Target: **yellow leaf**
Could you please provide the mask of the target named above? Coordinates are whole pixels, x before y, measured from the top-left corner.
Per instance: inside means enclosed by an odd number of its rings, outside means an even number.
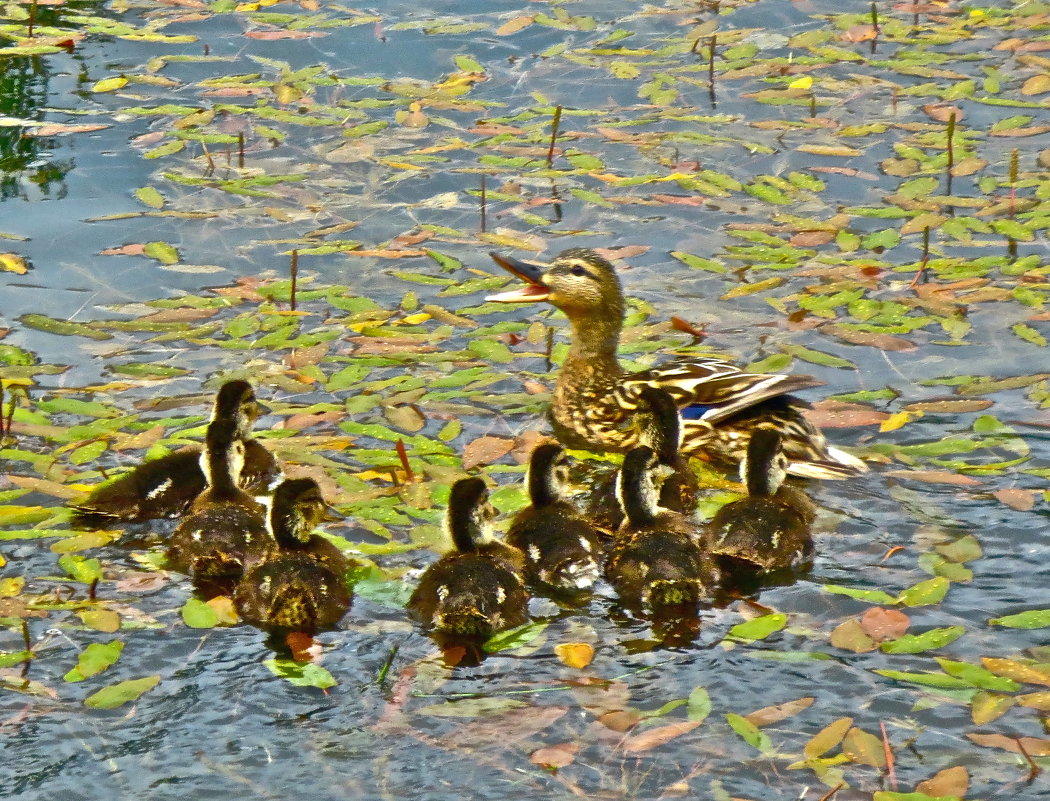
[[[531,16],[519,16],[509,20],[495,30],[496,36],[506,36],[517,32],[531,25],[535,18]]]
[[[303,93],[298,89],[292,86],[285,84],[280,84],[274,87],[274,93],[278,102],[282,104],[287,104],[295,102],[303,97]]]
[[[567,666],[580,669],[587,667],[592,661],[594,654],[594,650],[592,646],[586,643],[562,643],[555,646],[555,652],[560,661]]]
[[[903,411],[892,414],[880,424],[880,432],[886,432],[893,431],[899,429],[909,422],[922,416],[923,411]]]
[[[803,76],[791,82],[788,86],[789,89],[797,89],[806,90],[811,88],[814,82],[812,77],[808,76]]]
[[[86,627],[93,629],[109,633],[119,630],[120,626],[120,619],[118,614],[110,610],[85,610],[77,613]]]
[[[225,595],[220,595],[209,600],[205,603],[214,610],[216,617],[216,623],[220,625],[236,625],[240,620],[239,616],[234,608],[232,598]]]
[[[0,270],[12,272],[19,274],[24,274],[28,271],[28,266],[23,258],[13,253],[0,253]]]
[[[0,580],[0,597],[13,597],[19,595],[25,583],[24,577],[11,577]]]
[[[123,88],[129,81],[125,78],[121,76],[119,77],[108,78],[99,81],[92,87],[92,91],[97,92],[108,92]]]
[[[431,319],[431,314],[424,312],[414,313],[403,318],[402,323],[412,325],[419,324]]]
[[[968,16],[972,19],[978,19],[982,18],[986,16],[986,12],[982,9],[971,9]]]

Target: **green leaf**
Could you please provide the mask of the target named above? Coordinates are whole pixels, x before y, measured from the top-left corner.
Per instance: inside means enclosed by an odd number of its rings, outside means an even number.
[[[715,261],[709,259],[705,259],[683,251],[672,251],[671,255],[675,258],[693,269],[697,269],[719,273],[723,273],[727,272],[727,268],[723,265]]]
[[[726,721],[730,726],[744,741],[764,754],[772,753],[773,749],[771,738],[741,715],[729,712],[726,716]]]
[[[823,585],[822,589],[830,593],[845,595],[856,599],[878,604],[896,604],[898,599],[881,590],[867,590],[836,585]]]
[[[144,247],[144,251],[145,255],[167,265],[177,264],[180,260],[178,252],[171,244],[158,241],[146,243]]]
[[[839,368],[856,369],[856,365],[852,362],[846,359],[798,345],[782,345],[781,348],[784,352],[803,360],[820,365]]]
[[[338,683],[327,669],[312,663],[300,663],[290,659],[275,659],[267,659],[263,664],[275,675],[297,686],[312,687],[324,689],[338,685]]]
[[[64,679],[68,682],[78,682],[97,674],[108,668],[118,660],[124,647],[124,642],[120,640],[114,640],[108,643],[91,643],[79,654],[77,665],[65,674]]]
[[[97,340],[107,340],[112,338],[111,334],[97,330],[86,324],[52,318],[39,314],[25,314],[18,319],[25,327],[65,336],[82,336]]]
[[[1021,689],[1022,685],[1012,679],[997,675],[981,666],[968,663],[955,661],[940,657],[935,657],[936,661],[947,674],[963,680],[980,689],[1002,692],[1013,692]]]
[[[30,651],[23,651],[13,652],[0,652],[0,668],[8,668],[34,658],[34,654]]]
[[[103,688],[85,699],[84,704],[89,707],[99,709],[112,709],[137,699],[144,693],[156,686],[160,681],[160,675],[154,675],[145,678],[128,680]]]
[[[964,634],[966,630],[964,626],[952,626],[943,628],[935,628],[917,635],[906,634],[894,640],[882,643],[879,647],[883,653],[918,653],[942,647],[953,642]]]
[[[534,621],[515,628],[496,633],[485,642],[482,647],[487,653],[494,653],[520,647],[531,642],[542,634],[549,624],[545,622]]]
[[[135,190],[135,195],[137,199],[145,205],[158,210],[164,206],[165,200],[158,190],[152,187],[141,187]]]
[[[74,580],[89,584],[102,577],[101,562],[96,558],[91,558],[70,554],[66,554],[59,558],[58,565],[69,574]]]
[[[783,613],[774,613],[758,617],[733,626],[727,634],[727,638],[747,642],[764,639],[771,634],[784,628],[787,622],[787,615]]]
[[[901,592],[896,601],[910,607],[930,605],[940,602],[945,596],[951,583],[945,577],[937,576],[919,583]]]
[[[417,714],[442,717],[484,717],[502,714],[506,712],[528,706],[526,702],[515,699],[494,697],[473,697],[433,704],[415,710]]]
[[[972,689],[972,684],[962,679],[940,673],[925,672],[921,673],[915,673],[884,669],[875,669],[875,673],[891,679],[942,689]]]
[[[1016,323],[1011,329],[1015,335],[1024,340],[1037,345],[1044,347],[1048,344],[1046,338],[1034,328],[1024,323]]]
[[[987,622],[994,625],[1023,629],[1033,629],[1050,627],[1050,609],[1040,609],[1027,611],[991,619]]]
[[[218,621],[217,615],[214,609],[205,602],[195,598],[189,598],[180,610],[182,618],[186,625],[192,628],[206,629],[215,627]]]
[[[712,709],[712,705],[709,693],[703,686],[698,686],[692,690],[687,700],[687,714],[689,719],[695,721],[703,721],[708,717]]]

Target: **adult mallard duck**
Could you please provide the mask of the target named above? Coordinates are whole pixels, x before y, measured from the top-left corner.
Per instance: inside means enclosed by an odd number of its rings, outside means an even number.
[[[188,516],[183,519],[172,534],[167,552],[168,561],[173,568],[198,577],[239,576],[250,552],[265,553],[273,548],[272,536],[267,529],[263,507],[237,484],[245,459],[245,447],[235,421],[215,420],[209,424],[200,467],[206,477],[207,487],[193,502]]]
[[[639,428],[640,444],[650,447],[656,454],[659,461],[670,472],[660,488],[659,505],[664,508],[690,516],[696,509],[699,493],[699,483],[686,458],[680,454],[681,434],[681,420],[674,398],[663,389],[645,385],[639,391],[637,412],[633,420]],[[624,513],[616,492],[617,474],[613,473],[599,481],[590,497],[586,516],[604,531],[615,532],[624,519]]]
[[[526,576],[530,582],[558,591],[573,592],[590,589],[599,575],[598,562],[601,546],[598,531],[581,516],[568,497],[569,477],[569,461],[562,446],[548,442],[535,448],[531,454],[526,482],[531,504],[514,516],[505,540],[525,554]]]
[[[747,496],[722,507],[708,525],[707,529],[712,551],[727,570],[738,570],[742,567],[750,571],[766,572],[807,566],[812,561],[814,549],[809,529],[815,514],[814,505],[804,493],[794,487],[783,485],[788,461],[782,452],[780,435],[774,431],[760,429],[752,435],[745,458],[741,465],[741,478],[747,488]]]
[[[605,567],[605,577],[628,604],[653,608],[694,603],[713,596],[719,580],[719,571],[696,524],[685,515],[661,508],[658,503],[660,481],[671,473],[671,469],[661,464],[657,455],[650,447],[642,446],[627,452],[620,472],[617,489],[626,517],[609,551]]]
[[[550,414],[556,437],[571,447],[624,451],[639,444],[639,428],[630,422],[638,406],[639,391],[647,385],[662,388],[674,397],[684,419],[682,452],[735,466],[742,459],[752,430],[769,427],[781,432],[791,474],[815,478],[846,478],[866,471],[866,465],[856,457],[827,445],[823,434],[800,413],[805,404],[786,394],[822,383],[811,377],[746,373],[730,362],[713,358],[679,359],[646,371],[626,374],[616,358],[626,305],[619,279],[610,262],[592,250],[575,248],[561,252],[550,265],[540,265],[491,253],[495,262],[526,282],[523,288],[490,296],[488,300],[502,303],[547,301],[568,315],[572,331],[570,349],[558,376]]]
[[[73,505],[83,522],[104,524],[115,521],[133,522],[182,515],[208,484],[201,466],[202,448],[187,448],[160,458],[144,462],[127,473],[94,489],[86,499]],[[245,443],[245,465],[239,480],[242,485],[251,492],[263,492],[278,472],[277,464],[269,451],[251,436],[253,424],[261,411],[251,385],[242,380],[225,382],[216,396],[211,421],[222,420],[235,427],[238,436]]]
[[[518,549],[491,538],[490,526],[497,513],[488,501],[488,489],[480,478],[464,478],[452,486],[447,515],[447,526],[454,548],[425,571],[408,604],[409,612],[427,627],[446,635],[485,638],[497,631],[524,624],[528,619],[528,596],[522,575],[524,556]]]
[[[334,626],[346,614],[351,602],[351,595],[344,580],[352,564],[335,545],[312,531],[324,520],[338,519],[325,501],[316,482],[308,478],[283,481],[275,490],[268,519],[275,547],[258,557],[249,554],[247,567],[234,592],[234,601],[241,618],[261,628],[296,630],[310,633]]]

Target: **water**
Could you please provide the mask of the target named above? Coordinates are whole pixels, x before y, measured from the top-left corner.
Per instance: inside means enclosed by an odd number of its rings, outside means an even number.
[[[878,43],[843,41],[841,31],[866,22],[870,3],[762,3],[708,7],[586,3],[381,8],[366,12],[284,5],[219,13],[167,5],[49,7],[48,25],[86,13],[194,41],[128,41],[102,24],[70,53],[4,60],[5,114],[27,121],[109,125],[92,132],[24,139],[25,125],[0,128],[7,249],[30,262],[27,275],[2,272],[4,344],[69,369],[37,376],[30,400],[91,399],[130,415],[133,432],[205,413],[204,381],[247,368],[271,410],[260,427],[283,435],[286,418],[305,409],[335,416],[293,425],[294,437],[267,439],[286,462],[326,478],[325,492],[362,521],[333,531],[352,540],[415,546],[374,560],[391,571],[430,563],[446,488],[468,443],[485,434],[508,438],[542,426],[542,399],[522,394],[522,381],[548,381],[543,341],[517,341],[537,319],[562,331],[561,316],[526,307],[478,309],[486,289],[460,296],[417,278],[464,280],[498,272],[483,254],[525,237],[546,256],[568,246],[634,247],[621,276],[649,316],[625,336],[625,357],[648,364],[650,342],[681,349],[689,340],[657,326],[675,314],[707,329],[711,347],[744,363],[797,354],[785,368],[827,381],[806,398],[891,389],[879,397],[847,397],[892,415],[922,400],[990,400],[992,405],[930,409],[883,433],[874,424],[826,429],[831,440],[883,459],[866,479],[810,487],[821,510],[814,571],[797,583],[703,613],[696,638],[659,647],[647,622],[624,617],[604,592],[576,611],[537,600],[533,615],[551,623],[536,641],[452,670],[397,606],[362,591],[339,631],[323,635],[323,665],[340,683],[325,692],[275,678],[264,635],[246,626],[190,630],[178,614],[192,589],[183,577],[153,573],[139,560],[158,548],[164,526],[78,552],[102,560],[102,607],[119,612],[124,628],[111,634],[84,627],[73,609],[28,619],[39,696],[3,689],[0,718],[6,741],[0,787],[7,798],[129,797],[494,798],[819,798],[841,782],[836,801],[915,787],[944,768],[965,767],[971,798],[1037,799],[1050,795],[1044,773],[1028,782],[1025,758],[980,735],[1022,736],[1038,764],[1047,750],[1035,679],[1006,690],[986,673],[945,691],[873,672],[944,673],[935,657],[980,666],[982,658],[1014,660],[1046,672],[1045,629],[1006,629],[987,620],[1046,605],[1046,383],[970,395],[958,376],[1013,377],[1044,370],[1046,230],[1045,101],[1021,89],[1042,63],[1022,50],[992,48],[1013,37],[1035,46],[1047,10],[1028,2],[984,12],[881,7]],[[288,321],[251,299],[182,325],[217,325],[192,336],[103,328],[113,339],[56,336],[18,322],[28,312],[76,322],[137,320],[150,300],[201,296],[242,279],[285,277],[290,250],[350,238],[381,254],[304,253],[301,276],[375,301],[391,318],[356,329],[325,299],[302,300],[299,334],[332,336],[316,363],[289,364],[290,349],[229,328],[233,320]],[[874,604],[821,590],[827,584],[896,595],[937,571],[953,579],[943,601],[899,608],[911,618],[910,634],[963,626],[959,639],[915,653],[850,652],[831,633]],[[135,462],[142,450],[108,450],[77,465],[39,425],[72,426],[90,418],[19,403],[16,451],[4,450],[5,473],[73,484]],[[6,526],[4,578],[27,578],[22,595],[85,598],[85,587],[63,576],[51,547],[78,548],[62,535],[34,539],[26,530],[68,528],[58,516]],[[932,281],[974,280],[934,296],[907,288],[923,254],[920,228],[879,249],[869,234],[900,229],[906,218],[871,216],[858,207],[930,213]],[[883,723],[896,760],[892,778],[877,766],[881,749],[860,733],[804,766],[803,746],[841,717],[875,738]],[[422,482],[399,490],[367,470],[398,465],[391,441],[338,427],[345,422],[383,425],[404,438]],[[961,109],[958,152],[988,165],[944,179],[944,126],[920,108],[943,98]],[[78,684],[62,679],[89,642],[125,642],[115,666]],[[155,675],[161,682],[134,703],[103,712],[81,701],[108,684]],[[761,728],[769,742],[733,732],[726,717],[805,698],[813,703]],[[376,364],[351,390],[327,391],[328,376],[382,348],[413,353],[404,363]],[[911,347],[850,345],[826,325],[876,322]],[[1007,258],[1009,158],[1020,150],[1017,217],[1034,235]],[[726,638],[731,627],[768,611],[787,614],[786,628],[753,643]],[[811,75],[818,106],[761,103],[759,94]],[[460,311],[492,330],[401,320],[429,304]],[[102,251],[153,241],[176,247],[178,264]],[[690,730],[686,705],[662,710],[701,686],[710,694],[712,714]],[[132,361],[190,370],[169,380],[139,380],[114,370]],[[595,661],[583,670],[562,664],[553,646],[576,641],[594,645]],[[165,104],[218,111],[204,126],[172,127],[188,113],[142,113]],[[226,191],[220,181],[296,174],[259,194]],[[445,273],[431,258],[390,259],[391,247],[431,249],[464,264]],[[432,383],[476,364],[498,380],[436,389]],[[566,745],[572,760],[554,773],[529,761],[539,748]],[[565,105],[553,171],[543,170],[554,104]],[[46,486],[2,503],[60,509]],[[485,472],[508,488],[522,473],[511,455]],[[470,64],[481,63],[487,81],[436,86]],[[624,733],[607,714],[626,709],[655,716]],[[717,22],[715,101],[707,87],[707,44]],[[398,124],[410,96],[419,98],[426,128]],[[0,651],[22,649],[18,621],[6,617]],[[487,236],[478,235],[480,173],[487,173]],[[521,15],[551,17],[504,36],[496,30]],[[673,251],[713,260],[727,270],[691,269]],[[116,92],[90,92],[95,82],[124,74],[130,83]],[[1019,114],[1033,119],[1004,123],[1031,135],[995,136],[990,126]],[[243,33],[301,31],[325,36],[266,40]],[[144,155],[184,135],[184,151],[145,159]],[[165,205],[151,210],[133,192],[156,188]],[[827,225],[835,241],[787,240]],[[915,172],[897,177],[889,158],[916,159]],[[915,449],[949,438],[988,446]],[[617,183],[615,179],[678,174],[680,180]],[[859,293],[852,303],[819,304],[837,291]],[[444,23],[478,23],[478,30],[441,34]],[[185,397],[176,409],[152,408],[153,399]],[[646,733],[678,724],[645,750]],[[753,295],[721,296],[773,278]],[[238,167],[237,133],[245,137],[245,168]],[[435,437],[456,419],[447,448]],[[251,112],[261,97],[277,117]],[[972,219],[970,240],[951,224]],[[935,176],[932,190],[908,182]]]

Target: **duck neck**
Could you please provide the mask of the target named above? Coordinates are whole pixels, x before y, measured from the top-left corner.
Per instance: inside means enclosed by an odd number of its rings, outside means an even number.
[[[550,506],[561,499],[561,489],[557,481],[550,471],[530,470],[528,477],[528,487],[530,500],[533,507],[537,509]]]
[[[289,549],[303,548],[305,544],[301,537],[307,523],[295,507],[274,503],[270,511],[269,521],[271,533],[276,541],[282,548]]]
[[[618,479],[619,483],[618,492],[621,504],[628,522],[633,526],[638,527],[650,526],[654,524],[659,511],[656,488],[649,476],[645,475],[631,477],[625,482],[622,472]]]
[[[584,365],[592,369],[598,368],[617,376],[622,372],[617,357],[623,314],[621,308],[618,314],[587,315],[579,317],[570,317],[572,341],[565,364],[576,366]]]
[[[477,510],[471,510],[466,514],[449,515],[448,522],[449,532],[455,548],[459,553],[473,553],[478,551],[480,546],[488,540],[486,528],[481,522]]]
[[[232,463],[230,456],[226,451],[216,453],[207,451],[202,460],[202,465],[205,469],[208,486],[213,496],[222,497],[232,497],[238,495],[241,491],[238,484],[239,472]]]

